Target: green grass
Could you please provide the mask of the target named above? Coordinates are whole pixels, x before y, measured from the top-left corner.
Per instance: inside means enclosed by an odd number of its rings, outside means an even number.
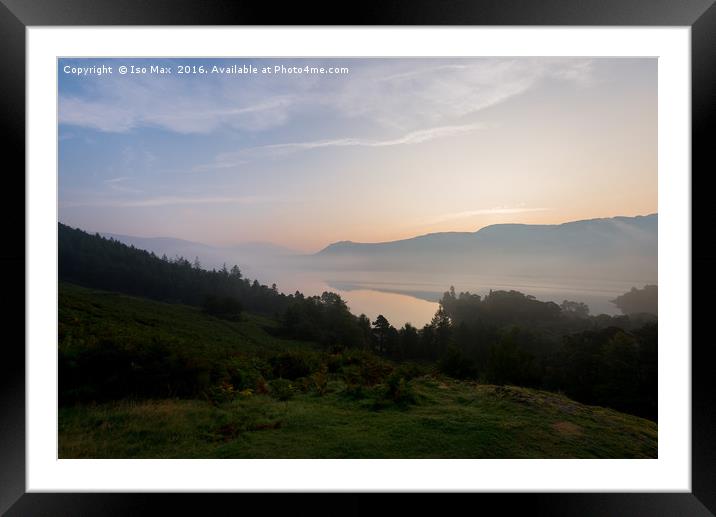
[[[343,385],[338,382],[331,383],[331,392],[322,397],[312,394],[300,394],[283,403],[265,395],[238,396],[236,400],[217,406],[201,401],[190,400],[122,401],[114,403],[69,407],[60,409],[60,458],[654,458],[657,454],[657,428],[653,422],[602,408],[585,406],[553,393],[521,388],[471,384],[426,376],[412,381],[420,402],[412,406],[377,409],[367,401],[351,399],[342,394]]]
[[[403,385],[409,396],[398,404],[388,393],[389,377],[358,390],[345,384],[346,372],[357,370],[354,365],[335,368],[328,376],[328,391],[322,396],[299,381],[292,382],[296,389],[290,399],[284,402],[265,394],[231,393],[223,403],[183,399],[129,400],[71,405],[59,409],[59,458],[655,458],[657,454],[657,427],[654,422],[602,408],[582,405],[558,394],[530,389],[463,382],[426,372]],[[144,343],[158,337],[189,354],[220,364],[238,355],[269,357],[289,349],[316,358],[326,357],[310,343],[278,339],[267,332],[277,324],[271,319],[245,314],[240,322],[229,322],[206,316],[199,309],[60,284],[60,346],[70,351],[93,346],[102,341]]]

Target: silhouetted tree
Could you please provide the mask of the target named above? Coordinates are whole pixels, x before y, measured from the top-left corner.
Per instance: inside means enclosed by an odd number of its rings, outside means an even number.
[[[420,357],[420,353],[419,346],[420,340],[417,328],[407,322],[399,332],[399,343],[400,341],[398,356],[399,359],[412,358],[416,358]]]
[[[451,322],[449,317],[442,307],[441,305],[432,319],[431,324],[434,330],[434,344],[436,357],[442,357],[445,353],[451,344],[452,333]]]
[[[589,316],[589,307],[585,303],[572,301],[564,300],[560,306],[563,314],[570,315],[576,317],[585,318]]]
[[[389,336],[391,326],[388,320],[381,314],[377,316],[376,320],[372,323],[373,327],[373,334],[375,342],[376,350],[379,354],[385,355],[387,353]]]
[[[638,289],[634,287],[628,292],[621,295],[612,301],[623,313],[629,315],[641,313],[658,314],[658,287],[655,285],[647,285],[642,289]]]

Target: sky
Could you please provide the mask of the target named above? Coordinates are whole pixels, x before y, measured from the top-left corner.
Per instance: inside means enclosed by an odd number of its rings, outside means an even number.
[[[445,231],[473,231],[495,223],[552,224],[599,217],[643,215],[657,212],[657,60],[653,58],[423,58],[233,59],[60,59],[58,66],[58,189],[60,222],[89,231],[152,237],[170,237],[223,246],[247,242],[269,242],[304,252],[315,252],[335,241],[380,242]],[[287,73],[289,67],[345,67],[347,74]],[[255,67],[256,73],[222,73],[230,65]],[[147,67],[147,73],[118,74],[121,66]],[[112,66],[112,73],[94,74],[90,67]],[[171,69],[171,73],[150,73],[152,65]],[[206,73],[179,73],[180,69],[204,69]]]

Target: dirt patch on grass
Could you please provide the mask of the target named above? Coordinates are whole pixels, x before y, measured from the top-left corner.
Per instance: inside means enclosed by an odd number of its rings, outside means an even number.
[[[567,436],[571,437],[575,436],[579,436],[583,434],[582,428],[578,425],[570,422],[564,421],[560,421],[553,424],[552,427],[553,429],[563,436]]]

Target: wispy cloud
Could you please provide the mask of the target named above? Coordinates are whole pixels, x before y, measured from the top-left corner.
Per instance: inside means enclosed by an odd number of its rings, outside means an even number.
[[[473,124],[435,127],[411,132],[396,138],[380,140],[357,139],[352,138],[295,143],[275,144],[263,146],[262,149],[271,150],[303,150],[330,147],[349,147],[353,146],[372,147],[384,147],[402,145],[409,145],[421,143],[439,138],[442,138],[480,129],[484,126],[479,123]]]
[[[457,212],[443,214],[431,220],[431,223],[439,223],[482,215],[497,215],[514,214],[546,211],[550,209],[546,208],[513,207],[512,207],[497,207],[493,208],[481,209]]]
[[[131,193],[142,193],[143,191],[135,188],[129,187],[123,184],[123,183],[132,178],[125,176],[121,176],[104,180],[104,183],[111,189],[115,191]]]
[[[106,78],[92,84],[87,92],[61,95],[59,99],[59,121],[63,124],[85,127],[103,132],[124,133],[140,127],[155,127],[179,134],[208,134],[222,127],[251,131],[259,131],[285,124],[292,102],[292,92],[278,93],[272,90],[270,94],[258,83],[245,84],[239,89],[234,83],[230,89],[226,84],[226,79],[206,80],[199,82],[188,79],[148,76]]]
[[[484,128],[484,124],[480,123],[434,127],[410,132],[397,137],[377,140],[354,138],[332,139],[290,143],[272,144],[248,148],[232,153],[222,153],[217,156],[214,162],[197,166],[193,170],[198,171],[229,168],[249,163],[251,158],[261,157],[269,155],[281,155],[295,152],[326,148],[345,147],[371,147],[376,148],[418,144],[437,139],[455,136]]]
[[[340,116],[361,118],[388,128],[404,130],[448,124],[456,119],[504,102],[533,88],[548,78],[588,85],[592,74],[591,60],[583,59],[533,59],[527,58],[505,59],[476,58],[460,59],[447,63],[443,60],[357,60],[341,59],[342,64],[351,66],[351,74],[343,77],[323,78],[270,77],[260,75],[238,79],[231,77],[205,77],[195,80],[186,77],[118,76],[86,79],[87,91],[61,95],[59,101],[59,121],[64,124],[87,127],[104,132],[127,132],[140,127],[157,127],[176,133],[210,133],[224,127],[245,131],[263,131],[287,124],[299,114],[327,108]],[[295,63],[309,63],[296,58]]]
[[[123,177],[118,177],[112,178],[105,180],[105,183],[110,184],[114,184],[125,181],[129,179],[129,177],[125,176],[121,176]]]
[[[344,88],[324,101],[349,116],[368,118],[388,127],[409,128],[421,125],[432,125],[470,115],[507,101],[536,87],[546,79],[550,79],[587,84],[592,74],[592,61],[587,59],[534,59],[526,58],[504,59],[479,58],[460,60],[452,63],[409,61],[386,62],[381,66],[371,67],[370,71],[359,79],[346,84]]]

